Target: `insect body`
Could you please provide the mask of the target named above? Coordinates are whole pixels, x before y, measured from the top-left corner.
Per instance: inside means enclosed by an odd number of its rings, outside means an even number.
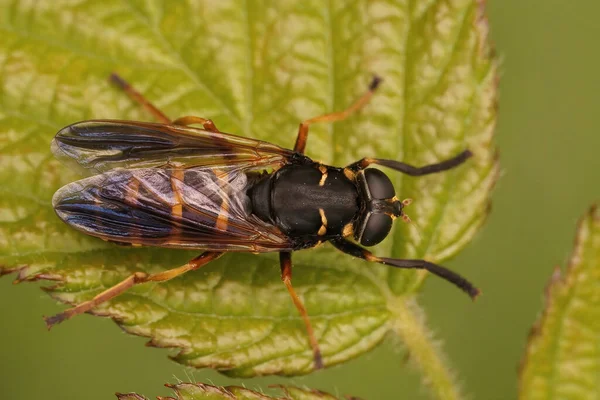
[[[413,176],[440,172],[456,167],[472,156],[468,150],[440,163],[419,167],[392,160],[365,158],[342,168],[323,165],[303,155],[310,123],[340,120],[367,103],[380,81],[374,78],[367,93],[347,110],[310,119],[301,124],[294,149],[290,150],[269,143],[219,132],[212,121],[196,117],[183,117],[172,122],[117,75],[112,75],[112,80],[157,117],[161,123],[103,120],[84,121],[70,125],[58,132],[52,144],[53,152],[59,157],[73,161],[98,174],[69,184],[58,190],[52,201],[58,217],[77,230],[109,241],[123,244],[204,250],[202,254],[181,267],[150,275],[139,271],[92,299],[45,320],[49,327],[70,317],[90,310],[101,303],[115,297],[137,283],[165,281],[202,266],[228,252],[280,252],[282,279],[305,323],[314,355],[315,368],[323,367],[322,357],[305,308],[293,288],[291,278],[291,252],[312,247],[326,241],[341,251],[355,257],[396,267],[425,269],[453,283],[474,298],[480,292],[465,279],[450,270],[423,260],[408,260],[377,257],[362,247],[378,244],[389,234],[394,219],[405,216],[402,208],[410,202],[397,200],[391,180],[380,170],[367,167],[372,164],[379,164]],[[203,128],[193,128],[190,124],[201,124]]]

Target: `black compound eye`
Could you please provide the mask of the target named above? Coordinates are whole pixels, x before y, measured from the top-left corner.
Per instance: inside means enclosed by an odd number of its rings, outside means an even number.
[[[370,192],[371,198],[376,199],[389,199],[395,197],[395,190],[392,183],[385,173],[377,169],[369,168],[364,171],[365,178]]]
[[[378,244],[386,238],[391,229],[393,222],[392,218],[386,214],[380,213],[372,213],[367,217],[367,221],[364,227],[360,241],[360,244],[364,246],[372,246]]]

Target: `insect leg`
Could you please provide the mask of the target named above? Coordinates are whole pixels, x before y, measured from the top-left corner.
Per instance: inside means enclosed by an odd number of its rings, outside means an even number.
[[[297,295],[292,285],[291,278],[292,280],[292,269],[291,252],[280,252],[280,257],[281,277],[296,307],[303,319],[309,338],[310,343],[313,351],[314,363],[316,369],[323,368],[322,356],[306,309],[299,297]]]
[[[355,172],[363,169],[372,164],[382,165],[412,176],[420,176],[439,172],[448,170],[458,166],[463,163],[473,155],[470,150],[465,150],[456,156],[438,163],[418,167],[398,161],[373,158],[364,158],[354,163],[350,164],[347,168]]]
[[[182,117],[172,121],[161,111],[159,109],[146,99],[127,82],[115,73],[110,74],[110,81],[126,92],[129,97],[140,104],[144,107],[161,122],[166,123],[172,123],[176,125],[181,125],[202,124],[205,130],[213,132],[220,132],[216,127],[212,120],[199,117],[189,116]]]
[[[353,104],[343,111],[326,114],[306,120],[300,124],[298,134],[294,148],[295,152],[304,153],[308,135],[309,125],[320,122],[329,122],[340,121],[346,118],[367,104],[375,91],[381,82],[381,78],[376,76],[375,75],[369,86],[368,91]]]
[[[172,123],[176,125],[183,125],[185,126],[194,124],[198,124],[202,125],[205,130],[212,132],[220,132],[213,122],[212,120],[199,117],[191,116],[185,116],[176,119]]]
[[[109,80],[114,84],[126,92],[129,97],[140,104],[154,116],[159,122],[166,123],[171,123],[170,119],[161,111],[157,108],[150,102],[146,99],[127,82],[125,80],[115,73],[111,73]]]
[[[169,280],[190,271],[195,270],[220,257],[224,253],[220,252],[206,252],[193,259],[183,266],[162,272],[150,275],[143,272],[137,272],[131,275],[119,283],[97,295],[91,300],[87,301],[56,315],[51,317],[44,317],[48,328],[52,328],[54,325],[59,323],[76,315],[84,313],[103,303],[116,297],[135,285],[148,282],[161,282]]]
[[[467,293],[474,300],[481,292],[476,287],[463,277],[456,273],[446,268],[424,260],[410,259],[397,259],[378,257],[365,249],[357,245],[342,238],[331,239],[331,243],[339,250],[354,257],[360,258],[371,262],[375,262],[399,268],[412,269],[424,269],[448,281]]]

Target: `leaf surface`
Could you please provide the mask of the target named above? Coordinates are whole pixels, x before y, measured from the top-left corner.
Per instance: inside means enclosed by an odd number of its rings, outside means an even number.
[[[56,282],[48,291],[55,299],[69,304],[87,300],[135,271],[155,272],[181,265],[198,253],[152,249],[127,249],[79,234],[58,220],[49,202],[55,189],[80,177],[51,157],[49,143],[58,129],[75,121],[95,118],[150,119],[149,115],[106,81],[109,74],[115,70],[173,119],[187,114],[211,118],[222,131],[254,137],[291,148],[300,120],[346,107],[365,91],[373,73],[385,80],[369,105],[343,122],[311,126],[307,155],[332,165],[344,165],[368,155],[419,165],[442,161],[469,147],[476,156],[457,170],[414,179],[389,170],[399,197],[415,199],[408,211],[416,226],[397,223],[388,239],[377,248],[376,254],[443,262],[466,245],[484,221],[498,168],[492,137],[496,119],[496,64],[488,41],[483,2],[467,0],[391,1],[288,1],[242,2],[233,0],[188,2],[138,1],[42,1],[34,3],[0,1],[0,7],[9,11],[0,16],[0,61],[0,182],[0,263],[3,273],[17,271],[21,280],[49,279]],[[303,324],[280,281],[276,256],[228,255],[201,270],[162,284],[145,284],[96,309],[94,313],[113,317],[129,333],[150,337],[152,345],[177,348],[172,358],[186,365],[215,368],[231,375],[302,374],[312,371],[312,356]],[[294,253],[294,284],[310,314],[327,367],[357,356],[376,346],[391,329],[407,340],[419,326],[417,305],[403,301],[416,291],[427,273],[400,270],[343,257],[325,244],[322,248]],[[437,351],[428,339],[404,342],[424,370]],[[441,393],[455,391],[441,361],[428,374],[439,375]]]
[[[557,266],[546,289],[545,307],[543,313],[532,329],[523,361],[521,366],[519,398],[524,400],[547,399],[600,399],[600,231],[600,211],[597,204],[580,220],[574,249],[567,268],[564,273]]]

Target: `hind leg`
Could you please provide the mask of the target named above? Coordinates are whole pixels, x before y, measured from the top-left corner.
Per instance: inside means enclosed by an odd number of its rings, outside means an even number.
[[[185,273],[197,269],[218,258],[225,253],[220,252],[205,252],[182,266],[162,272],[150,275],[143,272],[136,272],[117,284],[99,294],[92,299],[51,317],[44,317],[47,325],[48,329],[59,323],[76,315],[87,312],[99,305],[116,297],[135,285],[148,282],[163,282],[172,279]]]
[[[172,121],[161,111],[136,90],[127,82],[125,80],[115,73],[112,73],[109,78],[110,82],[114,84],[124,91],[131,99],[135,101],[141,105],[155,117],[159,122],[167,124]]]

